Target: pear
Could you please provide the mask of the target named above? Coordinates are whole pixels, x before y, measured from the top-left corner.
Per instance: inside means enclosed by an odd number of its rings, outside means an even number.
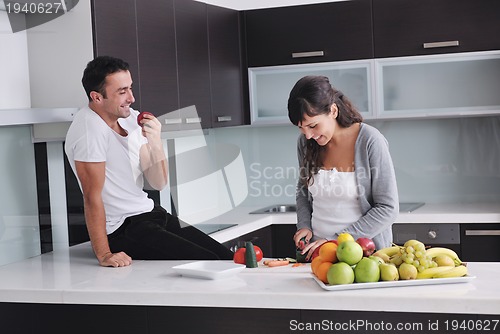
[[[414,265],[406,263],[402,263],[398,268],[399,274],[400,279],[403,280],[416,279],[418,273],[417,269]]]
[[[399,280],[399,275],[398,268],[393,264],[385,263],[383,263],[379,265],[380,273],[380,277],[382,281],[394,281]]]
[[[450,256],[446,255],[439,255],[435,257],[434,256],[433,260],[439,267],[444,266],[455,266],[455,262],[454,261]]]

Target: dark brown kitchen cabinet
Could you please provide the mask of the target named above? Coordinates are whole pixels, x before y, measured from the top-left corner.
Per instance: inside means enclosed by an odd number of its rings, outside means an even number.
[[[375,58],[451,53],[492,50],[500,49],[500,19],[500,0],[405,0],[373,0],[373,13]]]
[[[273,231],[272,242],[273,240],[273,252],[275,257],[289,257],[296,258],[296,248],[293,239],[293,237],[297,229],[295,224],[278,224],[272,225]]]
[[[275,256],[273,251],[272,234],[272,226],[269,226],[256,230],[231,240],[222,244],[233,251],[245,246],[245,242],[250,241],[261,249],[263,253],[264,257],[271,257]]]
[[[196,1],[175,0],[174,4],[175,12],[176,37],[177,45],[177,60],[178,82],[180,109],[195,105],[199,118],[191,116],[183,120],[185,123],[182,128],[199,128],[201,123],[202,128],[207,128],[211,127],[211,106],[210,83],[210,69],[208,45],[207,16],[207,5]]]
[[[225,242],[224,245],[233,251],[237,248],[244,246],[245,241],[251,241],[262,249],[265,257],[283,258],[288,257],[295,258],[296,254],[296,249],[293,240],[293,236],[296,231],[296,224],[276,224],[259,229],[241,236],[232,240]]]
[[[177,83],[177,68],[174,11],[173,0],[136,1],[137,29],[137,33],[138,37],[137,46],[139,61],[140,73],[136,80],[140,82],[141,110],[151,112],[157,116],[159,116],[176,111],[179,107]]]
[[[221,7],[208,5],[208,28],[211,84],[211,94],[212,128],[249,124],[249,114],[244,112],[243,102],[242,59],[240,43],[240,15],[238,11],[233,10]]]
[[[132,76],[134,81],[133,85],[135,102],[132,106],[135,109],[141,109],[140,79],[139,70],[139,62],[137,44],[138,39],[136,25],[135,0],[93,0],[92,7],[94,38],[94,56],[101,56],[106,55],[123,59],[129,63]]]
[[[476,223],[472,224],[460,224],[461,261],[476,262],[500,262],[500,223],[491,223],[487,224]]]
[[[373,58],[372,23],[371,0],[353,0],[337,2],[265,9],[249,10],[244,12],[245,21],[247,54],[249,67],[294,64]]]
[[[151,0],[147,1],[125,0],[93,0],[93,16],[95,55],[109,55],[125,59],[130,65],[136,102],[132,107],[162,116],[165,131],[195,129],[248,124],[250,115],[243,110],[243,97],[239,18],[239,12],[195,1],[183,0]]]

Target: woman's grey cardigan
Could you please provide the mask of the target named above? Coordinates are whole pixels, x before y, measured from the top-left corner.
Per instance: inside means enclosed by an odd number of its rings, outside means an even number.
[[[348,232],[356,239],[360,237],[367,237],[373,239],[378,250],[390,246],[392,242],[392,225],[398,216],[399,208],[398,191],[393,163],[389,151],[387,140],[377,129],[362,122],[355,146],[355,156],[354,160],[355,174],[358,190],[358,196],[362,215],[360,219],[341,232]],[[312,230],[311,224],[312,206],[312,197],[306,186],[299,179],[297,186],[296,200],[297,206],[297,229],[306,228]],[[298,153],[299,167],[304,168],[303,161],[306,139],[302,134],[298,140]],[[337,239],[338,233],[331,238]]]

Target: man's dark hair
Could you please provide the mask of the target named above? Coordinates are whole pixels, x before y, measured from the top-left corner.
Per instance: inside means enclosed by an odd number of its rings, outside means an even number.
[[[90,92],[95,91],[101,93],[105,99],[106,97],[105,90],[104,88],[106,76],[121,71],[129,71],[129,64],[121,59],[108,56],[99,56],[88,63],[84,71],[82,79],[82,83],[90,102]]]

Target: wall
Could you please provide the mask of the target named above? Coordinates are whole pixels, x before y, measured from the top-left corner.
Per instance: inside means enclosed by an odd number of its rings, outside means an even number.
[[[2,48],[0,55],[0,63],[2,67],[2,74],[0,78],[0,109],[43,108],[53,108],[64,107],[75,108],[86,104],[87,100],[81,84],[82,70],[93,57],[90,5],[90,1],[81,1],[71,11],[54,20],[24,31],[12,33],[8,17],[6,11],[0,11],[0,44]]]
[[[30,85],[31,89],[31,107],[36,108],[48,108],[67,107],[72,108],[84,106],[88,101],[81,85],[82,72],[86,65],[93,57],[93,49],[90,1],[80,1],[73,9],[56,19],[32,28],[27,31]]]
[[[30,95],[27,38],[26,32],[24,31],[13,34],[6,11],[0,11],[0,43],[2,51],[0,53],[0,66],[1,70],[0,81],[0,109],[11,109],[26,108],[30,107]]]

